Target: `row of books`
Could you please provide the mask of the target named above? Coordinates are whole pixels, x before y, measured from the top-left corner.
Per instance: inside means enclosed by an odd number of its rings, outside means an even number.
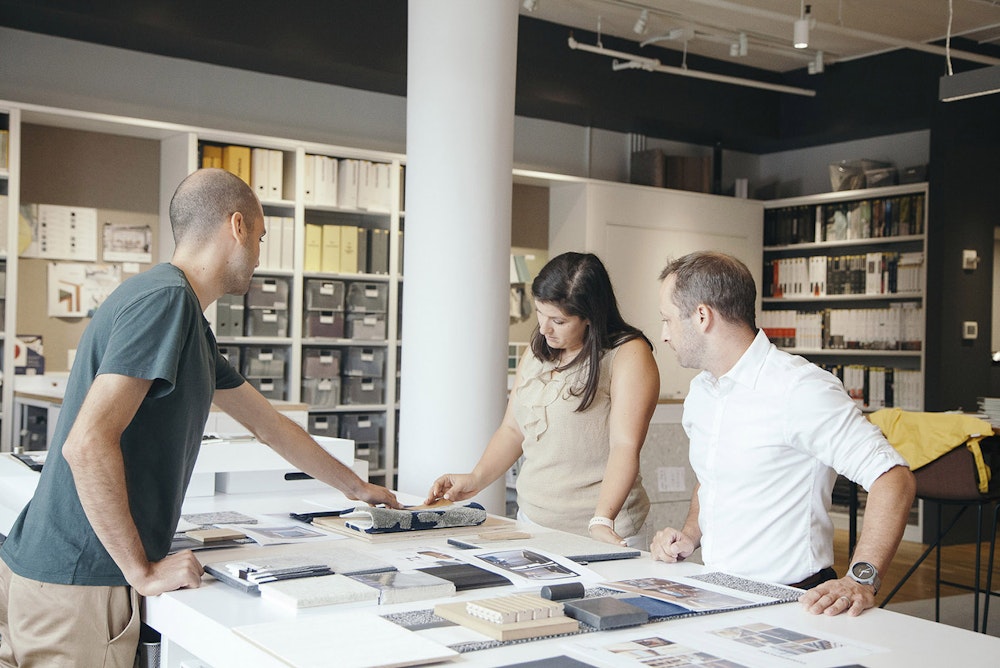
[[[833,295],[863,295],[920,294],[924,281],[924,254],[919,251],[907,252],[877,252],[831,256],[823,255],[783,258],[764,261],[762,296],[780,298],[823,297]]]
[[[308,153],[305,157],[303,180],[304,203],[379,213],[389,213],[391,204],[391,165],[358,159],[342,159]],[[251,186],[262,201],[277,201],[294,199],[294,181],[285,178],[286,172],[292,173],[294,154],[275,149],[258,148],[236,145],[220,145],[204,143],[200,146],[202,168],[222,168],[234,173]]]
[[[317,224],[307,223],[305,227],[305,245],[304,272],[313,272],[355,274],[359,273],[380,274],[389,274],[389,231],[381,228],[367,228],[351,225]],[[403,232],[399,231],[399,239],[401,245]]]
[[[904,369],[879,366],[853,365],[820,365],[839,378],[850,396],[862,410],[874,411],[883,408],[899,407],[905,410],[922,411],[923,384],[922,373],[918,370]]]
[[[294,235],[295,223],[293,217],[277,216],[265,216],[265,227],[266,233],[262,241],[259,262],[259,269],[266,271],[292,271],[294,267]]]
[[[391,205],[391,165],[363,160],[334,158],[326,156],[307,154],[305,158],[304,189],[304,203],[348,209],[357,209],[377,213],[389,213]]]
[[[764,224],[764,246],[770,246],[915,235],[924,234],[925,202],[923,193],[827,204],[786,206],[765,211]]]
[[[825,309],[817,311],[799,311],[789,310],[765,311],[761,316],[761,327],[772,342],[780,347],[789,348],[847,350],[896,350],[921,351],[925,332],[922,306],[916,303],[906,302],[891,305],[887,308],[857,309]]]

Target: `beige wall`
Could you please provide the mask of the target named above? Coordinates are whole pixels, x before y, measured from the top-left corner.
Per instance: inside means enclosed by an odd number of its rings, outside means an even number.
[[[156,257],[159,191],[159,143],[155,141],[28,124],[22,125],[21,204],[54,204],[98,209],[98,235],[104,223],[139,225],[149,225],[153,231],[152,257]],[[75,348],[89,318],[54,318],[46,316],[47,259],[22,258],[19,263],[17,313],[17,333],[42,334],[47,372],[67,371],[67,350]],[[98,258],[103,244],[97,238]],[[150,266],[142,264],[140,271]]]

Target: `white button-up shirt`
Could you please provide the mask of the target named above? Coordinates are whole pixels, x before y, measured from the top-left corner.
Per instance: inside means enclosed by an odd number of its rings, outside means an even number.
[[[709,568],[770,582],[793,584],[833,564],[833,525],[829,513],[833,486],[838,472],[867,489],[884,471],[906,463],[877,428],[864,417],[836,377],[801,358],[779,351],[760,330],[750,347],[731,370],[718,379],[705,370],[693,380],[684,406],[683,425],[690,440],[690,459],[700,485],[698,496],[703,561]]]

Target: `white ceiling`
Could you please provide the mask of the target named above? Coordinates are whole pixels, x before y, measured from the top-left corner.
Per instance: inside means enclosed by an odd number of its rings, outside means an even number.
[[[781,73],[809,66],[821,50],[824,66],[905,47],[945,54],[943,47],[929,45],[949,36],[949,12],[951,22],[950,35],[1000,47],[1000,0],[814,0],[809,3],[814,21],[807,50],[792,48],[793,25],[802,10],[802,0],[535,0],[534,10],[527,9],[532,0],[521,0],[521,14],[585,31],[610,35],[635,42],[629,54],[650,56],[649,50],[640,43],[675,32],[673,39],[655,41],[656,46],[682,51],[685,45],[684,34],[694,36],[686,41],[688,53]],[[747,50],[746,56],[730,56],[731,45],[739,40],[740,33],[746,34]],[[649,12],[645,30],[639,35],[633,30],[643,8]],[[974,62],[990,65],[1000,64],[1000,59],[979,57]],[[969,55],[952,49],[952,61]],[[578,41],[594,41],[594,36],[577,34]]]

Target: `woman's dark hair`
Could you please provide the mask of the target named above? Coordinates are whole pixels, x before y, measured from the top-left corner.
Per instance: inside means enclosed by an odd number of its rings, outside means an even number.
[[[584,335],[583,350],[567,367],[589,362],[587,381],[581,390],[570,390],[582,397],[577,412],[587,410],[595,397],[599,381],[601,359],[606,351],[633,339],[640,338],[653,348],[647,337],[637,328],[625,322],[620,312],[606,268],[595,254],[568,252],[552,258],[540,271],[532,284],[532,295],[535,300],[551,304],[567,315],[580,317],[590,323]],[[558,359],[560,351],[549,346],[537,325],[531,337],[531,350],[539,360],[552,361]]]

